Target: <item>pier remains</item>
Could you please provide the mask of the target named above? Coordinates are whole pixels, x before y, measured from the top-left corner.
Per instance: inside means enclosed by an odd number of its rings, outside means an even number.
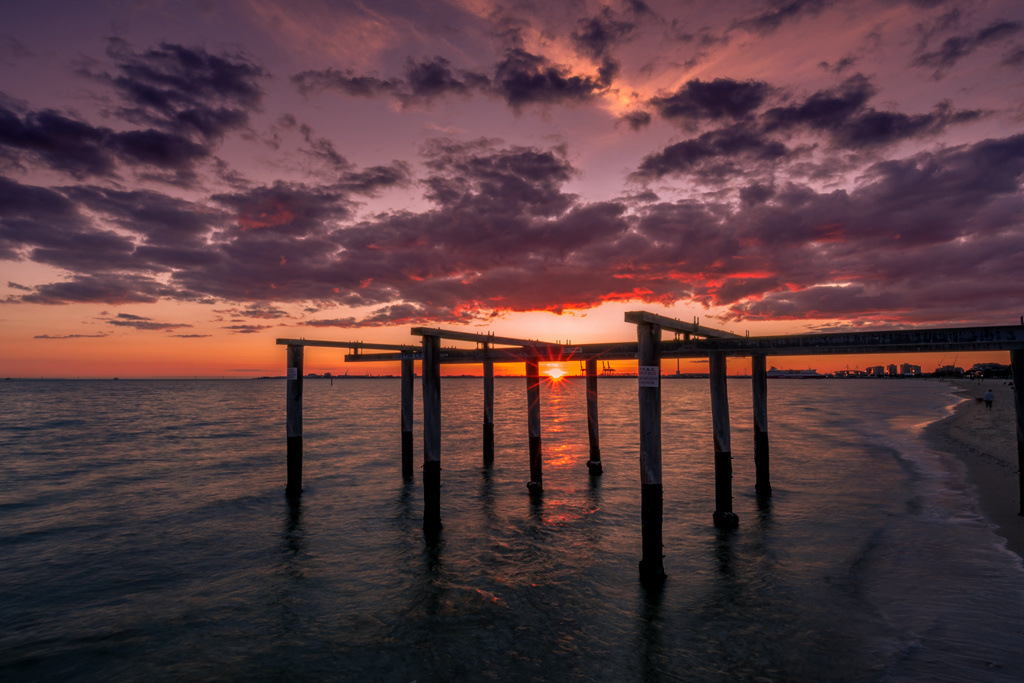
[[[416,361],[421,365],[423,414],[423,529],[430,534],[442,529],[441,480],[441,364],[477,364],[483,367],[482,456],[485,466],[494,462],[494,363],[523,363],[526,385],[529,476],[526,487],[530,496],[543,495],[543,452],[539,363],[544,362],[583,362],[585,369],[589,449],[588,476],[597,477],[603,474],[600,445],[597,361],[635,360],[637,364],[641,506],[641,540],[640,579],[652,585],[665,579],[662,536],[663,518],[661,394],[661,360],[675,358],[707,358],[709,365],[715,483],[713,522],[718,529],[734,529],[740,522],[732,507],[732,455],[726,378],[728,358],[751,357],[755,480],[756,495],[770,497],[767,356],[993,351],[1009,351],[1013,378],[1018,458],[1019,514],[1024,515],[1024,325],[894,330],[752,337],[738,335],[644,311],[625,313],[625,322],[635,325],[637,341],[581,344],[542,341],[414,326],[410,334],[421,339],[419,344],[388,344],[279,338],[276,343],[287,347],[286,413],[286,494],[292,498],[302,495],[302,393],[304,348],[309,347],[346,348],[345,362],[399,362],[401,367],[401,400],[400,413],[402,477],[413,478],[413,408]],[[476,348],[442,348],[441,340],[475,343]],[[672,339],[662,338],[665,331],[674,334]]]

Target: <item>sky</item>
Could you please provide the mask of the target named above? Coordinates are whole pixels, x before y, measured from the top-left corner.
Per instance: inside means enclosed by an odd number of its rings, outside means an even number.
[[[0,377],[280,376],[286,361],[276,338],[415,343],[410,327],[427,326],[553,341],[593,342],[636,339],[624,311],[645,310],[751,336],[856,329],[1018,324],[1024,309],[1024,3],[1015,0],[793,0],[567,2],[266,0],[94,0],[5,3],[0,48]],[[1002,353],[913,357],[828,357],[779,361],[787,367],[837,368],[895,363],[1009,362]],[[307,352],[306,371],[388,372],[388,366],[342,364],[340,351]]]

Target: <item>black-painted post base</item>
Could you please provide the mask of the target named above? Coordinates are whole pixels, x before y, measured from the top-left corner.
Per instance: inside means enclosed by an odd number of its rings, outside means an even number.
[[[530,480],[528,483],[528,488],[532,494],[537,494],[541,493],[543,489],[542,460],[542,437],[536,436],[529,436],[530,466]]]
[[[663,564],[663,544],[662,540],[663,520],[663,487],[659,484],[641,484],[641,510],[642,558],[639,563],[640,580],[645,583],[662,583],[666,577]]]
[[[302,490],[303,441],[301,436],[287,437],[287,452],[286,469],[287,473],[286,494],[290,496],[295,496],[301,494]]]
[[[424,496],[424,516],[423,527],[425,531],[431,532],[440,530],[443,526],[441,521],[440,500],[441,461],[426,461],[423,466]]]
[[[739,522],[738,517],[732,510],[732,496],[731,492],[732,476],[731,452],[716,451],[714,457],[716,510],[713,514],[713,520],[716,527],[724,529],[729,529],[737,527]]]
[[[401,432],[402,446],[402,476],[406,479],[411,479],[414,475],[414,445],[413,434],[410,430]]]
[[[483,425],[483,460],[485,465],[492,465],[494,461],[494,424],[486,422]]]
[[[768,497],[772,495],[772,489],[770,481],[769,452],[769,436],[767,432],[757,432],[755,435],[755,452],[754,457],[756,474],[755,491],[758,496]]]

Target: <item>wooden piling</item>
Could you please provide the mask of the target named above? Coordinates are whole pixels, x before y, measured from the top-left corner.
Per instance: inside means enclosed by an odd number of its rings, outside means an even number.
[[[493,415],[494,399],[494,373],[492,361],[486,360],[483,364],[483,382],[484,396],[483,419],[483,461],[486,466],[494,463],[494,419]]]
[[[303,349],[302,345],[287,345],[286,413],[286,423],[287,445],[286,467],[287,473],[286,494],[290,496],[298,496],[302,490],[303,439],[302,434]]]
[[[709,357],[710,391],[714,447],[715,495],[715,511],[712,518],[716,527],[727,529],[738,526],[738,518],[732,508],[732,463],[727,388],[726,355],[721,352],[710,352]]]
[[[752,394],[754,438],[754,456],[756,476],[755,483],[755,490],[758,496],[771,496],[768,421],[766,355],[755,355],[751,357],[752,375]]]
[[[423,350],[422,369],[424,440],[424,461],[423,470],[424,492],[424,516],[423,527],[425,531],[433,532],[442,528],[440,508],[441,434],[440,337],[425,335],[422,338]]]
[[[590,454],[590,458],[586,465],[591,475],[601,475],[603,471],[601,460],[599,437],[598,400],[596,359],[590,359],[585,362],[585,374],[587,409],[588,431]]]
[[[661,431],[660,356],[660,325],[641,321],[637,324],[638,346],[638,389],[640,445],[642,559],[639,564],[640,580],[646,583],[659,583],[665,579],[662,550],[663,507]]]
[[[530,476],[528,487],[531,493],[539,494],[543,491],[542,478],[542,450],[540,412],[540,384],[539,363],[537,358],[533,357],[525,362],[527,388]]]
[[[1024,516],[1024,349],[1010,350],[1011,368],[1015,409],[1018,462],[1018,477],[1020,506],[1019,515]]]
[[[404,358],[401,362],[401,429],[402,451],[402,478],[411,479],[414,474],[413,462],[414,458],[413,433],[414,401],[414,360]]]

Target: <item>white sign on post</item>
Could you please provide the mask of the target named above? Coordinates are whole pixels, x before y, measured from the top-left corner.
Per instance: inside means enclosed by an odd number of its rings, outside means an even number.
[[[638,373],[639,387],[644,388],[658,388],[660,385],[660,366],[639,366]]]
[[[298,367],[287,367],[287,380],[298,380]]]

